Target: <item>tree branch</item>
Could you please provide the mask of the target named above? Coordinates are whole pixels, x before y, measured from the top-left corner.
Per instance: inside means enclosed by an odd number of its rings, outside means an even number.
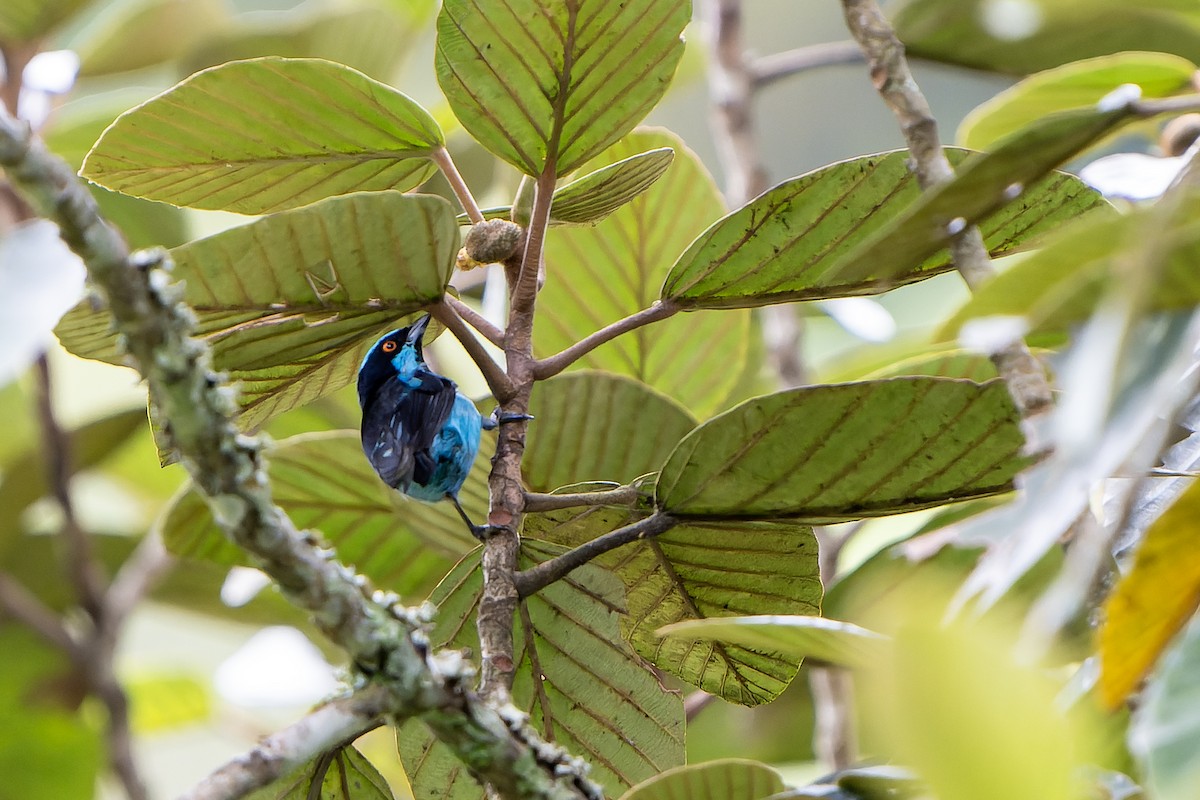
[[[575,507],[597,506],[602,505],[627,506],[636,501],[640,494],[638,488],[632,485],[625,485],[609,490],[596,492],[549,494],[526,492],[524,510],[528,513],[549,511]]]
[[[379,686],[370,686],[351,695],[333,700],[319,707],[292,725],[265,738],[252,750],[227,762],[182,796],[179,800],[218,800],[243,796],[289,774],[323,753],[380,725],[390,709],[390,698],[386,690]]]
[[[953,180],[954,174],[941,146],[935,119],[908,66],[903,47],[875,0],[842,0],[847,26],[866,56],[871,81],[897,119],[914,163],[918,183],[925,189]],[[1027,452],[1039,452],[1042,447],[1029,420],[1052,407],[1053,399],[1044,371],[1023,342],[1017,342],[992,355],[992,361],[1005,381],[1024,422]],[[973,226],[954,238],[950,247],[954,264],[972,292],[993,277],[994,269],[978,228]]]
[[[458,170],[447,149],[443,146],[433,151],[430,156],[431,160],[439,167],[472,223],[476,224],[484,221],[484,217],[470,190]]]
[[[665,513],[656,512],[650,516],[601,536],[527,570],[517,573],[515,581],[520,597],[528,597],[604,553],[626,544],[660,535],[676,525],[677,521]]]
[[[455,309],[444,301],[428,307],[430,314],[453,333],[476,364],[486,381],[494,398],[502,404],[513,396],[514,390],[512,383],[507,374],[486,350],[478,338],[473,335]]]
[[[482,315],[475,311],[470,305],[451,295],[444,295],[443,301],[457,312],[459,316],[494,345],[500,348],[504,348],[504,331],[494,325]]]
[[[864,62],[864,54],[855,41],[840,41],[810,45],[758,58],[749,65],[755,90],[764,88],[775,82],[801,72],[832,66],[860,63]]]
[[[72,636],[57,615],[14,577],[4,571],[0,571],[0,611],[27,627],[49,644],[61,650],[76,664],[83,664],[86,657],[84,650]]]
[[[552,356],[533,362],[533,373],[536,380],[543,380],[558,374],[585,355],[601,345],[623,334],[648,324],[668,318],[679,312],[682,307],[670,300],[662,300],[634,314],[617,321],[591,334],[575,344]]]
[[[540,740],[524,721],[504,714],[469,691],[470,666],[456,653],[446,659],[429,653],[420,615],[398,606],[396,597],[379,592],[368,595],[362,580],[336,561],[310,535],[299,531],[273,501],[257,438],[241,434],[232,420],[235,410],[221,378],[210,369],[208,346],[192,337],[194,315],[180,302],[181,288],[169,280],[170,258],[161,250],[130,255],[122,238],[100,218],[94,200],[65,163],[46,152],[23,124],[0,113],[0,165],[38,211],[56,221],[67,244],[83,258],[93,285],[104,295],[131,362],[147,380],[153,404],[170,424],[171,443],[195,482],[210,501],[217,521],[231,538],[250,553],[293,603],[311,612],[318,628],[348,653],[359,672],[387,689],[391,714],[419,715],[481,781],[486,781],[506,798],[601,798],[601,789],[585,777],[579,762],[564,751]]]

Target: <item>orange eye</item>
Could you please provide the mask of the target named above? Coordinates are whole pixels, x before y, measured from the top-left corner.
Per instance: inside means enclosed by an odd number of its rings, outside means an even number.
[[[390,353],[394,352],[397,348],[397,344],[394,340],[389,340],[384,342],[381,347],[382,351],[386,353]]]

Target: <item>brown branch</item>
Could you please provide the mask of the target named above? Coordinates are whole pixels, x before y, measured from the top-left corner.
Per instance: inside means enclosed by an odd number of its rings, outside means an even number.
[[[0,570],[0,611],[25,626],[49,644],[61,650],[76,664],[83,664],[86,657],[84,649],[73,637],[56,614],[14,577]]]
[[[322,754],[379,726],[390,709],[390,696],[381,686],[371,686],[349,696],[333,700],[321,706],[290,726],[267,737],[251,750],[227,762],[182,796],[179,800],[221,800],[243,796],[289,774]]]
[[[613,323],[593,333],[571,346],[556,354],[534,362],[533,367],[533,374],[536,380],[544,380],[559,373],[591,351],[623,334],[648,324],[668,318],[683,309],[672,300],[660,300],[647,308]]]
[[[627,506],[636,501],[640,494],[638,488],[632,485],[625,485],[610,490],[578,493],[546,494],[529,492],[525,494],[524,511],[528,513],[552,511],[567,508],[606,505]]]
[[[750,65],[754,89],[762,89],[778,81],[799,73],[831,66],[862,63],[864,59],[862,51],[855,41],[838,41],[805,46],[755,59]]]
[[[657,512],[652,515],[636,522],[605,534],[527,570],[519,572],[516,576],[516,587],[521,597],[528,597],[597,557],[618,547],[659,535],[674,527],[678,521],[663,512]]]
[[[35,371],[37,378],[37,405],[44,451],[47,461],[47,483],[63,515],[61,534],[64,540],[66,565],[70,584],[75,588],[80,605],[98,626],[102,613],[106,584],[90,538],[80,525],[75,512],[70,490],[72,469],[69,437],[58,423],[53,407],[52,384],[48,359],[43,353],[35,362]]]
[[[492,323],[468,304],[450,294],[444,296],[443,301],[457,312],[460,317],[495,346],[504,348],[504,331]]]
[[[446,148],[442,146],[433,151],[430,156],[431,160],[439,167],[472,223],[479,223],[484,221],[484,217],[470,190]]]
[[[897,119],[915,166],[915,173],[921,187],[926,189],[953,180],[954,172],[945,155],[939,139],[936,121],[908,66],[903,47],[875,0],[842,0],[847,27],[866,55],[871,81]],[[1051,407],[1053,400],[1049,383],[1041,366],[1022,342],[1016,342],[991,357],[1004,380],[1023,420],[1027,421]],[[978,228],[972,226],[953,239],[950,249],[955,266],[973,292],[995,274]],[[1042,448],[1032,425],[1026,424],[1027,451],[1038,453]]]
[[[495,399],[501,404],[511,398],[514,392],[513,385],[507,374],[485,349],[481,341],[472,334],[463,320],[452,306],[442,301],[429,307],[430,314],[452,332],[479,368]]]

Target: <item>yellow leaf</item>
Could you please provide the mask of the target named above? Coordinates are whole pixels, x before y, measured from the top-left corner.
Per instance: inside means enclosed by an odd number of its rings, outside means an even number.
[[[1098,645],[1101,667],[1099,690],[1101,701],[1110,709],[1118,707],[1150,670],[1175,634],[1185,625],[1200,604],[1200,505],[1200,487],[1200,483],[1191,486],[1148,530],[1137,552],[1132,569],[1120,580],[1104,606],[1105,620],[1099,631]]]

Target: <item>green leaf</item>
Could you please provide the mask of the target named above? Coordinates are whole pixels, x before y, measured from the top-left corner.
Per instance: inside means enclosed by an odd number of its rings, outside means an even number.
[[[176,277],[184,282],[184,299],[198,314],[197,334],[213,346],[214,365],[240,383],[241,425],[249,429],[284,411],[302,405],[352,382],[363,355],[374,339],[420,308],[441,298],[458,249],[458,229],[448,203],[438,197],[381,192],[334,197],[305,208],[278,213],[175,249]],[[120,363],[106,313],[93,312],[84,303],[67,314],[56,331],[63,345],[77,355]]]
[[[9,43],[23,43],[38,40],[72,17],[87,4],[90,0],[6,0],[0,7],[0,40]]]
[[[1187,800],[1193,796],[1200,779],[1200,717],[1196,714],[1200,705],[1200,624],[1194,618],[1180,640],[1167,652],[1156,675],[1148,684],[1131,726],[1130,738],[1149,796],[1157,800]]]
[[[591,777],[601,783],[611,797],[637,782],[683,762],[683,719],[681,697],[664,689],[621,640],[619,629],[622,587],[615,577],[589,564],[520,603],[515,623],[516,672],[512,692],[514,705],[530,714],[530,723],[543,736],[592,763]],[[417,721],[409,721],[397,732],[400,753],[415,797],[482,798],[484,792],[458,760]],[[431,641],[434,646],[466,647],[479,652],[474,620],[481,590],[478,550],[461,561],[429,598],[440,608]],[[522,544],[522,568],[560,553],[556,547],[525,538]]]
[[[886,638],[851,623],[811,616],[763,615],[686,621],[672,624],[659,629],[658,633],[665,637],[676,637],[687,640],[715,641],[739,646],[761,652],[780,653],[799,662],[805,658],[842,667],[858,667],[870,664],[877,658]]]
[[[910,56],[1012,74],[1027,74],[1081,59],[1133,50],[1152,50],[1200,61],[1200,12],[1190,0],[1142,0],[1136,4],[1121,0],[1089,0],[1085,2],[1060,2],[1056,0],[1032,0],[1028,4],[1012,7],[983,0],[902,0],[889,6],[889,15]]]
[[[391,3],[390,8],[379,4],[340,6],[336,4],[300,5],[286,10],[257,12],[236,17],[234,23],[190,50],[182,60],[183,72],[190,73],[229,62],[266,56],[321,58],[353,68],[382,81],[389,80],[405,57],[411,54],[431,10],[428,3],[413,3],[410,8]]]
[[[723,206],[718,190],[696,155],[671,133],[659,130],[638,130],[599,156],[588,168],[608,165],[655,148],[672,147],[677,155],[664,176],[656,184],[595,227],[561,228],[550,231],[546,245],[547,281],[539,300],[539,321],[534,334],[535,353],[541,358],[554,354],[599,329],[652,305],[670,264],[706,226],[718,217]],[[680,402],[701,418],[715,412],[743,387],[740,365],[744,364],[756,335],[749,311],[703,312],[667,319],[604,344],[575,363],[574,368],[601,369],[633,377]]]
[[[303,205],[325,197],[358,191],[414,188],[429,178],[434,169],[427,157],[444,143],[441,131],[428,113],[412,99],[350,68],[317,59],[262,58],[230,63],[204,70],[120,116],[101,137],[83,163],[82,175],[110,189],[177,205],[260,214]]]
[[[682,441],[662,470],[656,490],[658,507],[676,516],[751,518],[789,517],[810,522],[853,519],[901,512],[1010,491],[1014,476],[1030,462],[1019,454],[1023,443],[1017,413],[1002,381],[983,384],[947,379],[915,377],[868,382],[805,387],[750,400],[698,427]]]
[[[1198,68],[1186,59],[1160,52],[1124,52],[1079,61],[1032,75],[973,109],[959,126],[956,137],[962,146],[985,151],[1007,136],[1053,113],[1086,106],[1093,106],[1110,92],[1124,84],[1137,84],[1141,89],[1143,97],[1165,97],[1190,88],[1192,75]]]
[[[526,174],[537,177],[547,166],[558,176],[575,169],[629,132],[664,95],[683,51],[682,30],[691,18],[691,0],[574,0],[565,3],[534,0],[479,4],[470,0],[446,0],[438,17],[435,63],[439,84],[464,127],[485,147]]]
[[[549,221],[552,226],[594,224],[603,219],[644,192],[666,172],[674,158],[674,150],[668,146],[635,155],[589,173],[555,190]],[[512,214],[511,205],[481,210],[486,219],[510,219]],[[465,213],[458,216],[460,224],[469,224]],[[521,224],[528,224],[527,215]]]
[[[1126,251],[1153,243],[1155,260],[1160,266],[1159,276],[1148,286],[1145,311],[1165,311],[1189,308],[1200,303],[1200,282],[1196,278],[1195,263],[1200,251],[1200,227],[1195,220],[1200,207],[1199,198],[1188,198],[1178,213],[1165,220],[1159,208],[1140,208],[1112,220],[1081,220],[1036,252],[1025,257],[985,285],[945,324],[938,336],[955,338],[969,320],[991,316],[1020,316],[1029,331],[1040,333],[1061,332],[1090,316],[1102,296],[1113,286],[1114,266]]]
[[[554,194],[550,221],[562,224],[594,224],[643,193],[665,173],[674,159],[674,150],[669,147],[661,147],[626,158],[583,176],[557,189]]]
[[[627,616],[621,621],[624,635],[640,656],[656,667],[730,702],[752,706],[773,700],[786,688],[798,671],[798,660],[734,643],[695,644],[680,638],[661,638],[657,632],[662,626],[682,621],[762,614],[819,614],[821,599],[817,544],[810,527],[793,523],[765,522],[685,522],[650,540],[634,543],[601,556],[593,562],[614,572],[626,585]],[[524,534],[568,546],[578,545],[640,518],[643,514],[620,508],[593,507],[527,515]]]
[[[782,792],[785,787],[780,774],[765,764],[742,759],[722,759],[713,761],[674,768],[639,784],[624,794],[620,800],[676,800],[681,797],[690,800],[759,800]]]
[[[975,352],[959,349],[944,349],[939,352],[931,353],[900,360],[864,376],[864,380],[871,380],[903,376],[927,376],[949,378],[959,378],[981,383],[999,377],[994,363],[985,355]]]
[[[207,721],[211,718],[213,710],[212,688],[207,678],[183,672],[138,673],[123,678],[122,683],[129,697],[131,726],[138,735],[156,734]]]
[[[951,242],[956,232],[981,222],[1021,196],[1054,169],[1135,115],[1128,102],[1114,103],[1052,115],[1008,137],[991,152],[978,154],[961,163],[955,178],[922,194],[908,209],[828,268],[832,280],[852,284],[864,281],[899,279]]]
[[[935,206],[956,211],[942,222],[943,231],[930,230],[925,217],[917,218],[916,209],[928,205],[929,193],[923,196],[908,165],[908,151],[892,151],[833,164],[779,185],[712,225],[677,261],[663,285],[662,296],[693,308],[740,307],[872,293],[927,278],[953,268],[947,251],[941,250],[951,239],[944,229],[953,217],[969,213],[969,206],[949,206],[949,199]],[[982,229],[990,255],[997,256],[1029,245],[1031,241],[1081,214],[1107,205],[1100,195],[1076,178],[1059,172],[1036,183],[1009,207],[984,222]],[[978,162],[966,151],[947,147],[946,154],[953,164],[962,164],[959,181],[970,182],[971,192],[984,191],[998,197],[1014,180],[996,186],[980,187],[971,165]],[[878,244],[865,256],[854,255],[885,237],[890,250]],[[980,220],[1000,207],[996,203],[977,215]],[[900,219],[912,219],[904,229],[898,227]],[[952,196],[958,203],[966,187]]]
[[[348,745],[322,754],[289,775],[245,796],[246,800],[310,800],[315,797],[325,800],[393,800],[394,796],[386,780],[364,755],[352,746]]]
[[[297,436],[275,445],[268,454],[268,473],[276,503],[290,516],[299,528],[318,530],[324,540],[336,550],[339,560],[370,578],[377,585],[411,599],[422,597],[442,578],[464,548],[458,540],[438,538],[411,513],[419,503],[401,497],[379,479],[364,456],[357,431],[334,431]],[[178,556],[228,565],[249,563],[244,553],[223,535],[203,498],[192,489],[179,495],[161,520],[161,532],[167,549]],[[450,504],[443,504],[454,518],[459,538],[468,535]]]
[[[626,483],[639,476],[657,471],[678,442],[697,423],[688,412],[673,401],[631,378],[590,371],[561,375],[535,385],[530,403],[530,412],[537,420],[530,426],[522,472],[533,490],[543,491],[581,481],[598,480]]]
[[[52,800],[93,797],[104,759],[104,743],[99,726],[89,723],[77,709],[81,698],[79,680],[61,653],[47,645],[25,628],[6,620],[0,627],[0,649],[5,656],[0,662],[0,724],[7,730],[20,733],[0,737],[0,770],[4,776],[3,797],[25,800]]]
[[[84,31],[86,37],[72,45],[80,57],[80,77],[94,77],[143,68],[171,61],[217,32],[230,21],[229,6],[222,0],[190,0],[186,3],[175,0],[141,0],[140,2],[119,4],[111,7]]]

